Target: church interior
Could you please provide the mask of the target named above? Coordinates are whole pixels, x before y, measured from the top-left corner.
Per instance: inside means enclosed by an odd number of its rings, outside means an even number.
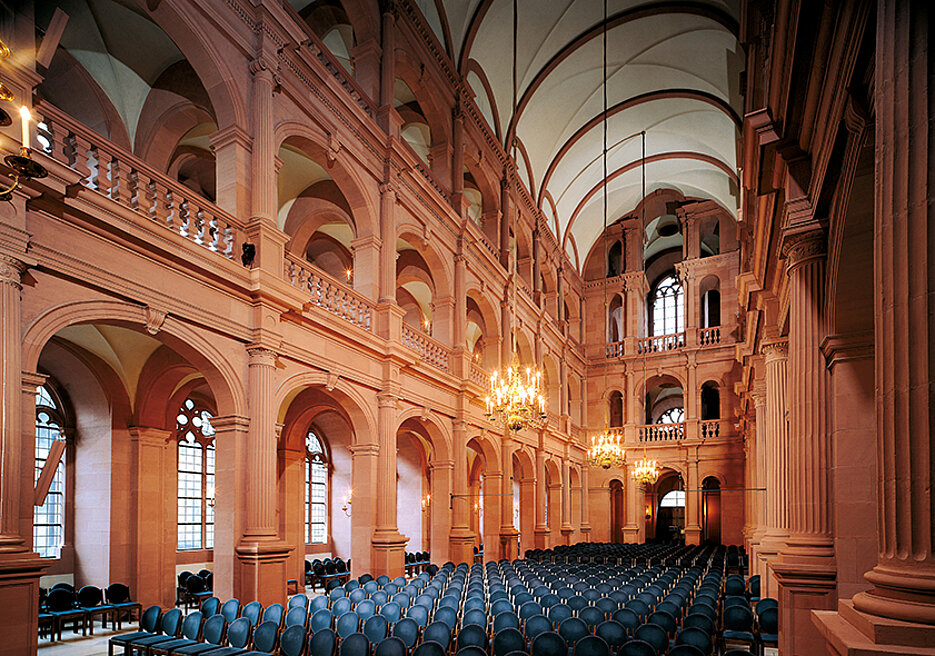
[[[933,7],[917,0],[0,0],[0,631],[0,654],[276,654],[280,656],[635,656],[848,656],[935,654],[935,454],[932,374],[935,369],[935,58],[928,47]],[[86,643],[96,628],[99,651],[52,651]]]

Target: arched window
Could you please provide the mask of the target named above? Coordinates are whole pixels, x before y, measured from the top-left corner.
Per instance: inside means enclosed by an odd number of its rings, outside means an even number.
[[[674,407],[669,409],[662,413],[657,423],[662,424],[682,423],[684,420],[684,412],[682,408],[678,407]]]
[[[178,483],[177,550],[213,549],[214,530],[215,476],[215,459],[214,430],[210,423],[211,413],[201,404],[191,398],[187,398],[177,414],[176,436],[178,441]]]
[[[678,279],[673,275],[667,275],[658,282],[652,294],[652,336],[658,336],[683,332],[684,316],[683,289]]]
[[[57,453],[57,462],[49,465],[56,467],[44,503],[34,509],[33,547],[41,557],[58,558],[64,542],[65,507],[66,500],[64,451],[53,450],[54,442],[65,440],[64,429],[65,421],[60,402],[56,401],[46,386],[37,387],[35,402],[36,411],[35,420],[35,479],[37,483],[50,457],[55,458]]]
[[[664,495],[659,504],[660,508],[672,507],[673,508],[679,507],[681,508],[685,507],[685,492],[682,490],[672,490]]]
[[[306,436],[305,493],[305,535],[307,544],[322,544],[327,541],[328,529],[327,519],[328,481],[328,471],[327,457],[323,443],[314,430],[310,429]]]

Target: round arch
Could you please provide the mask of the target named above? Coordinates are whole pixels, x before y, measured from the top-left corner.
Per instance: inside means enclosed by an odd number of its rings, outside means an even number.
[[[420,434],[428,440],[432,448],[431,456],[428,462],[445,462],[451,460],[452,448],[452,435],[450,429],[432,413],[425,413],[424,408],[414,407],[400,413],[397,417],[396,432],[400,431],[406,423],[413,419],[419,419],[421,429]]]
[[[278,421],[282,421],[292,401],[306,389],[314,387],[324,388],[323,392],[333,399],[344,412],[350,421],[354,436],[353,444],[376,444],[377,426],[376,419],[370,409],[376,405],[372,400],[368,401],[351,383],[343,379],[333,380],[327,372],[304,372],[292,376],[282,381],[277,388],[274,401],[279,410]],[[360,436],[371,436],[370,441],[364,441]]]

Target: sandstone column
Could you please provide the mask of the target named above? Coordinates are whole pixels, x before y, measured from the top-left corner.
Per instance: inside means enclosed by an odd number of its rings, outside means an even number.
[[[761,596],[765,596],[766,573],[764,565],[759,561],[760,545],[768,529],[767,510],[767,496],[770,491],[766,489],[767,437],[767,397],[765,380],[757,381],[751,395],[755,408],[754,454],[753,475],[747,494],[752,496],[754,513],[753,528],[750,538],[751,552],[750,557],[751,573],[761,575]]]
[[[589,520],[590,515],[589,502],[590,491],[589,482],[589,467],[585,464],[581,469],[581,519],[580,532],[582,541],[589,541],[590,537],[591,528]]]
[[[570,464],[568,460],[564,459],[562,463],[561,500],[561,531],[563,544],[571,544],[571,536],[573,531],[573,527],[571,523],[571,513]]]
[[[780,616],[780,648],[783,653],[818,654],[823,644],[810,618],[810,610],[831,608],[835,602],[836,567],[830,517],[830,444],[825,418],[827,370],[819,348],[823,335],[823,322],[825,273],[825,238],[821,228],[808,224],[783,234],[783,250],[787,259],[790,305],[789,316],[788,364],[789,385],[787,395],[789,418],[788,482],[789,535],[772,567],[779,584]]]
[[[248,398],[250,405],[250,422],[246,440],[246,457],[241,465],[245,476],[244,493],[243,533],[236,548],[236,559],[233,588],[237,598],[261,601],[264,605],[281,601],[286,595],[286,575],[285,562],[291,549],[279,539],[276,523],[276,475],[277,457],[275,387],[277,354],[269,348],[255,346],[249,348],[248,387]]]
[[[536,486],[535,490],[536,510],[535,547],[541,549],[548,548],[549,534],[549,526],[546,520],[547,494],[546,478],[545,457],[542,441],[542,432],[540,431],[539,447],[536,452]]]
[[[761,581],[761,596],[778,597],[778,585],[770,567],[788,535],[788,487],[790,483],[788,476],[789,428],[785,414],[787,393],[787,368],[788,350],[786,341],[775,341],[761,345],[765,368],[765,408],[766,420],[762,427],[766,473],[765,480],[766,532],[761,540],[758,557],[763,565],[764,577]]]
[[[453,425],[453,458],[454,466],[452,480],[452,496],[450,502],[452,509],[451,517],[450,548],[450,559],[456,563],[472,563],[474,535],[470,527],[470,503],[468,485],[467,456],[467,424],[462,420],[454,420]]]
[[[500,217],[499,236],[500,263],[508,272],[510,269],[510,174],[505,168],[501,183]]]
[[[396,428],[397,406],[397,395],[387,390],[377,395],[378,407],[378,427],[379,453],[377,461],[377,479],[376,483],[377,495],[375,506],[375,527],[372,538],[373,551],[372,562],[373,575],[386,574],[392,578],[404,574],[405,564],[405,546],[409,539],[400,534],[397,527],[397,432]]]
[[[513,488],[514,477],[513,462],[513,454],[515,443],[510,436],[509,431],[505,431],[501,444],[501,460],[502,482],[500,490],[501,495],[500,512],[500,557],[514,561],[518,556],[518,547],[517,540],[519,533],[513,522],[513,509],[514,505]]]
[[[450,553],[449,528],[453,525],[450,505],[452,485],[452,473],[454,464],[452,460],[430,462],[431,478],[431,492],[430,531],[431,561],[439,565],[451,559]]]

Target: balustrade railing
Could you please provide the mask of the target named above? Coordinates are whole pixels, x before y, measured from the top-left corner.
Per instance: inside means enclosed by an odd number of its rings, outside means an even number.
[[[654,424],[638,426],[638,437],[640,442],[666,442],[683,440],[685,437],[685,423],[671,423],[669,424]]]
[[[311,265],[287,253],[284,262],[284,277],[293,286],[309,294],[309,303],[320,308],[368,331],[372,329],[373,302]]]
[[[401,334],[401,340],[403,345],[417,352],[421,360],[444,371],[449,371],[449,359],[450,353],[449,349],[433,338],[413,327],[403,323]]]
[[[701,420],[699,428],[699,434],[702,439],[716,438],[720,436],[721,430],[721,420]]]
[[[706,328],[699,329],[698,338],[698,342],[699,346],[710,346],[720,344],[721,338],[721,330],[719,326]]]
[[[152,168],[134,155],[113,144],[48,103],[39,102],[35,110],[42,118],[38,131],[40,147],[48,156],[82,174],[81,185],[91,189],[133,211],[140,216],[208,250],[235,262],[244,239],[244,229],[239,220],[178,182]]]
[[[489,376],[485,370],[477,363],[471,362],[470,375],[471,381],[479,385],[485,389],[489,381]]]
[[[648,337],[637,338],[637,354],[664,352],[674,350],[685,346],[685,335],[683,331],[678,333]]]
[[[605,358],[616,358],[624,356],[624,341],[618,341],[605,344]]]

